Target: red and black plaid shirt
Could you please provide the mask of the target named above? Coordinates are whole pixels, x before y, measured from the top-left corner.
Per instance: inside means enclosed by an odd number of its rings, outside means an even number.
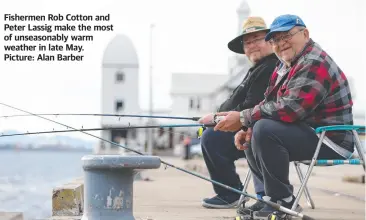
[[[353,124],[352,106],[353,104],[349,85],[346,76],[329,55],[316,43],[311,39],[303,50],[294,60],[291,65],[280,80],[278,72],[284,64],[277,66],[272,76],[268,87],[265,93],[265,99],[253,108],[244,110],[245,122],[245,126],[250,127],[257,121],[263,118],[268,118],[289,123],[303,121],[315,128],[319,126]],[[348,132],[329,133],[329,138],[342,147],[353,152],[353,145],[352,134]],[[277,79],[279,81],[276,85]]]

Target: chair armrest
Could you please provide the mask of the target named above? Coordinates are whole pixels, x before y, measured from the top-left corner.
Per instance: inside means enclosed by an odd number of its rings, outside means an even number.
[[[359,125],[335,125],[331,126],[324,126],[316,128],[315,131],[316,133],[320,133],[324,131],[331,131],[348,130],[365,130],[365,126]]]

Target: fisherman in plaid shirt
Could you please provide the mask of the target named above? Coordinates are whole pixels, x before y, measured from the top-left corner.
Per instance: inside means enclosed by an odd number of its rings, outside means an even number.
[[[270,42],[274,51],[279,58],[281,62],[276,68],[272,76],[263,101],[254,107],[240,112],[233,111],[216,114],[225,117],[215,126],[215,130],[228,131],[238,131],[235,137],[235,143],[238,149],[244,149],[251,171],[264,182],[267,198],[273,202],[277,202],[290,209],[295,199],[293,195],[293,187],[289,181],[289,165],[290,161],[311,160],[319,139],[314,132],[315,127],[344,124],[353,125],[352,104],[352,98],[349,85],[346,76],[331,57],[316,43],[309,36],[309,31],[300,17],[293,15],[281,15],[275,19],[271,25],[270,31],[266,36],[265,40]],[[335,144],[330,147],[326,145],[322,146],[318,159],[345,159],[350,157],[354,150],[353,135],[347,131],[329,133],[328,138]],[[267,216],[275,211],[272,207],[266,206],[259,211],[252,214],[254,219]],[[250,147],[244,147],[242,144],[244,140],[251,141]],[[297,211],[301,211],[301,207],[297,206]]]

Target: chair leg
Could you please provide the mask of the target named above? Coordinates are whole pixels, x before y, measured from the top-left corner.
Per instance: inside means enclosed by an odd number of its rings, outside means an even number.
[[[248,169],[248,173],[247,173],[243,186],[243,188],[242,192],[245,192],[243,193],[247,192],[247,190],[251,177],[252,174],[250,169]],[[251,199],[247,197],[242,194],[241,195],[239,199],[238,206],[239,206],[244,202],[250,201],[248,200]]]
[[[363,163],[363,167],[365,171],[365,155],[364,150],[360,141],[359,136],[357,132],[357,131],[354,130],[352,131],[355,138],[354,138],[356,142],[356,148],[360,158],[360,161],[361,159]]]
[[[304,190],[307,201],[307,205],[308,204],[310,208],[315,209],[315,205],[314,202],[311,197],[310,192],[308,188],[305,183]],[[304,177],[303,178],[303,174],[300,167],[300,163],[296,162],[295,161],[295,166],[298,176],[302,185],[303,183],[304,185],[303,181]],[[298,194],[296,197],[299,196]]]
[[[295,200],[291,209],[294,210],[295,210],[298,204],[305,187],[307,183],[313,168],[317,159],[320,149],[322,145],[323,140],[325,136],[325,131],[323,131],[320,136],[316,149],[311,162],[307,171],[304,178],[303,177],[303,182],[301,185]]]

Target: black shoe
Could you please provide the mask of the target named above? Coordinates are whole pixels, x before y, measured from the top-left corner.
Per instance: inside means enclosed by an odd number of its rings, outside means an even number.
[[[261,209],[261,210],[253,212],[253,219],[256,220],[268,219],[268,216],[277,211],[278,215],[282,215],[286,214],[282,212],[276,210],[270,206],[266,204],[265,203],[264,208]],[[293,204],[295,200],[295,198],[293,195],[292,198],[291,202],[287,202],[283,200],[278,200],[278,201],[270,199],[272,200],[269,200],[276,203],[286,208],[291,209]],[[300,212],[302,211],[302,207],[299,205],[298,204],[295,210],[296,212]]]
[[[238,203],[240,196],[239,194],[232,194],[228,195],[221,195],[223,196],[217,195],[208,199],[204,199],[202,205],[207,208],[226,209],[235,207],[239,204]]]

